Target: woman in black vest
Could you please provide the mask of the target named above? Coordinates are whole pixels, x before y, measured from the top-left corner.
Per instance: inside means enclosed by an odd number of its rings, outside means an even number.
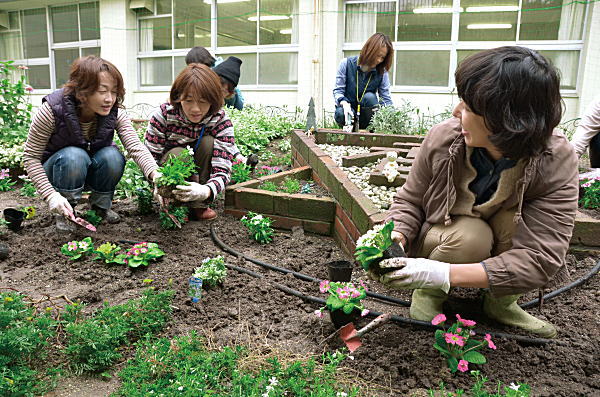
[[[113,64],[99,57],[87,56],[76,60],[72,65],[69,80],[64,86],[43,98],[43,102],[33,119],[24,151],[24,161],[26,170],[41,197],[46,200],[51,211],[56,214],[56,224],[58,231],[74,231],[74,224],[67,222],[66,218],[74,218],[74,208],[80,199],[84,190],[91,190],[89,201],[91,208],[110,223],[119,222],[119,215],[110,209],[115,188],[124,173],[125,159],[113,142],[115,129],[129,155],[140,167],[147,178],[152,180],[158,167],[150,152],[140,141],[122,105],[124,94],[124,86],[121,74]]]
[[[372,118],[374,108],[380,105],[385,106],[393,106],[389,91],[390,83],[388,72],[391,66],[393,58],[393,48],[390,39],[382,33],[375,33],[364,44],[359,55],[343,59],[340,63],[336,77],[336,83],[333,91],[336,107],[334,119],[341,128],[358,117],[358,125],[360,129],[366,129]]]

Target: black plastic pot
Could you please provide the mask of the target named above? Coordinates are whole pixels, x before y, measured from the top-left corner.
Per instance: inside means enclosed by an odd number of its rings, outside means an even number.
[[[396,270],[393,268],[380,268],[379,263],[384,260],[399,257],[405,257],[407,256],[402,247],[398,243],[394,242],[390,247],[383,252],[383,257],[379,258],[372,262],[369,266],[369,270],[372,270],[375,274],[380,275]]]
[[[355,321],[359,316],[358,310],[353,310],[350,314],[346,314],[342,309],[338,309],[330,312],[330,319],[336,330],[346,325]]]
[[[3,210],[5,220],[8,222],[8,228],[14,231],[17,231],[21,229],[21,224],[25,217],[25,212],[12,208],[7,208]]]
[[[348,261],[341,260],[327,263],[329,278],[329,280],[337,282],[347,282],[351,281],[351,277],[353,269],[352,263]]]

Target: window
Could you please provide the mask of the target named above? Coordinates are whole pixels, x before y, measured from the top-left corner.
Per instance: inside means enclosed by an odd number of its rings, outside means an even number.
[[[170,85],[177,75],[185,66],[185,55],[193,46],[202,46],[223,59],[233,55],[242,60],[240,85],[296,85],[298,73],[298,35],[299,31],[298,8],[298,0],[155,0],[155,12],[138,12],[140,87],[163,90]]]
[[[9,12],[9,29],[0,33],[0,60],[14,60],[16,64],[29,66],[26,72],[28,83],[35,89],[54,89],[63,85],[67,80],[72,62],[80,56],[91,55],[100,55],[100,35],[98,2],[76,4]]]
[[[583,32],[586,10],[586,4],[556,0],[385,0],[359,1],[351,0],[345,2],[345,34],[344,55],[358,53],[364,42],[375,32],[383,32],[393,40],[395,50],[394,73],[389,72],[392,85],[410,90],[431,89],[446,91],[454,88],[454,81],[450,78],[460,62],[469,55],[491,46],[506,45],[521,45],[537,50],[551,61],[562,73],[561,88],[568,91],[576,91],[580,56],[583,46]]]

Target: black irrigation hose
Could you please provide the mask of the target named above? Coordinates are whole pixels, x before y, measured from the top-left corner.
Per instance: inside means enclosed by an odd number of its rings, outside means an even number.
[[[578,286],[584,283],[600,271],[600,259],[596,264],[587,274],[571,283],[547,294],[542,297],[542,302],[553,298],[560,294]],[[533,299],[535,300],[521,304],[520,307],[524,309],[532,307],[539,303],[540,299]]]
[[[309,276],[272,265],[250,258],[227,246],[223,242],[218,239],[214,228],[211,224],[211,236],[217,245],[225,251],[230,253],[238,257],[242,257],[252,262],[271,269],[283,272],[287,274],[300,275],[305,279],[312,279],[317,282],[321,280]],[[502,338],[514,340],[521,343],[537,345],[541,345],[549,343],[564,345],[564,342],[542,338],[533,338],[520,335],[496,332],[486,332],[496,338]],[[279,283],[269,281],[269,283],[279,290],[307,301],[324,305],[326,301],[323,299],[303,294],[299,291],[291,288]],[[392,315],[391,321],[402,324],[436,330],[443,329],[428,322]],[[265,276],[261,274],[239,266],[227,264],[225,265],[229,268],[262,280]],[[372,310],[367,316],[370,317],[376,317],[383,314]]]
[[[216,244],[224,251],[229,253],[237,257],[241,257],[249,261],[265,268],[286,274],[290,274],[299,279],[306,281],[320,283],[322,280],[311,276],[284,268],[269,264],[260,260],[248,256],[228,246],[219,239],[212,224],[210,229],[211,233],[211,237]],[[385,295],[367,291],[367,296],[408,307],[410,306],[410,302]]]

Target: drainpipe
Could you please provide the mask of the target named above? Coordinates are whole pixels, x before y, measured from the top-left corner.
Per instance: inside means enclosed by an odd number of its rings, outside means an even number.
[[[322,54],[323,50],[322,45],[322,0],[313,0],[313,52],[312,56],[313,84],[311,92],[314,102],[318,121],[322,116],[323,103],[322,90],[322,71],[323,67],[322,62]]]

